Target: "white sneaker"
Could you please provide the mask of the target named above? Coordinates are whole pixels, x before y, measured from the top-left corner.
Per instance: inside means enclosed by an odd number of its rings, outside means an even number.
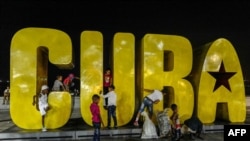
[[[46,127],[43,127],[42,130],[44,132],[48,131],[47,130]]]

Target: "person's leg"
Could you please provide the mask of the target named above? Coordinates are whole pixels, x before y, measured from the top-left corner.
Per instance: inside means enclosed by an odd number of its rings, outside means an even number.
[[[111,125],[111,121],[112,111],[112,107],[110,106],[108,106],[108,120],[107,127],[109,130],[111,126],[109,125]]]
[[[141,113],[141,111],[142,113],[145,107],[145,103],[144,105],[145,97],[142,103],[141,102],[140,108],[137,114],[136,118],[134,122],[134,126],[139,126],[138,121],[140,117]]]
[[[98,123],[93,122],[94,131],[93,140],[94,141],[100,141],[100,129],[101,125],[102,124]]]
[[[141,112],[143,112],[146,106],[147,108],[148,106],[149,105],[153,102],[151,101],[146,98],[144,98],[142,103],[141,104],[140,108],[135,121],[134,124],[135,126],[139,126],[138,121],[141,114]]]
[[[9,104],[9,102],[10,96],[8,94],[7,99],[7,104]]]
[[[176,131],[176,141],[179,141],[181,137],[181,131],[182,130],[178,129]]]
[[[202,132],[203,128],[203,126],[202,122],[198,119],[197,118],[198,122],[198,126],[196,135],[197,137],[198,138],[202,140],[204,139],[204,138],[200,136]]]
[[[42,118],[42,131],[46,131],[45,123],[46,109],[46,105],[39,105],[39,110],[41,114]]]
[[[104,109],[108,110],[107,109],[108,102],[108,98],[103,99],[105,100],[104,103]],[[103,89],[103,93],[105,96],[108,92],[108,87],[104,87]]]
[[[4,93],[3,102],[2,104],[4,105],[6,100],[6,95]]]
[[[47,131],[46,127],[45,126],[45,115],[42,115],[42,130],[43,132]]]
[[[150,120],[152,120],[153,112],[153,103],[151,102],[152,103],[148,103],[147,108],[148,108],[149,116]]]
[[[171,128],[171,141],[175,141],[176,137],[176,129],[172,127]]]
[[[43,115],[42,118],[42,126],[44,129],[45,125],[45,121],[44,123],[45,115]]]
[[[97,136],[97,128],[95,123],[93,122],[92,122],[94,130],[93,139],[93,141],[96,141],[97,139],[96,140]]]
[[[112,112],[112,116],[114,123],[114,128],[117,128],[117,124],[116,111],[116,106],[110,106],[112,107],[112,111],[111,114]]]
[[[97,141],[100,141],[100,133],[101,123],[98,123],[97,132]]]

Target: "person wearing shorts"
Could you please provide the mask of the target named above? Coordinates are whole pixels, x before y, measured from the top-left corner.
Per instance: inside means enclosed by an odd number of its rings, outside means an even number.
[[[44,122],[47,111],[49,109],[48,100],[49,87],[47,85],[43,85],[41,88],[41,93],[39,94],[38,103],[40,113],[42,117],[42,131],[47,131],[46,127],[45,126],[45,122]]]

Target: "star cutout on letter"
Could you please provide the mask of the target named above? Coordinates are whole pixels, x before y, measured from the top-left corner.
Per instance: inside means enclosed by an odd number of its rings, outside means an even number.
[[[235,72],[226,72],[225,70],[224,63],[222,62],[220,67],[219,72],[212,72],[208,71],[209,74],[213,76],[216,80],[215,86],[214,87],[213,92],[219,88],[219,87],[223,85],[226,88],[230,91],[231,91],[230,84],[229,86],[229,82],[228,80],[235,74],[237,73]]]

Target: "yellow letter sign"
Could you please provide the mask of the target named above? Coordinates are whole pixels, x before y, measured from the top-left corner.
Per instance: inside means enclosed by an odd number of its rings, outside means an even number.
[[[118,122],[118,126],[126,125],[132,118],[135,111],[135,58],[135,42],[134,35],[130,33],[116,33],[114,37],[113,44],[113,64],[114,80],[114,84],[116,88],[115,90],[117,94],[117,113],[116,111]]]
[[[143,88],[152,89],[156,89],[161,90],[165,85],[169,90],[168,96],[166,96],[165,102],[169,105],[172,103],[176,103],[180,107],[179,109],[181,120],[189,119],[192,115],[194,106],[194,93],[192,85],[189,81],[185,79],[191,71],[192,67],[192,47],[188,39],[180,36],[169,35],[151,34],[146,34],[143,39],[142,45],[143,61],[141,69],[143,71],[142,76],[143,74]],[[156,105],[154,109],[163,110],[163,102]],[[144,95],[148,95],[145,92]]]
[[[81,92],[80,103],[81,113],[84,120],[88,125],[92,125],[92,116],[90,110],[90,105],[92,102],[92,95],[97,94],[99,94],[99,91],[102,90],[103,74],[103,38],[101,33],[97,31],[85,31],[81,33],[81,49],[80,53],[81,57],[80,61],[81,63],[80,67],[81,83]],[[102,109],[101,111],[103,116],[103,120],[107,126],[106,121],[107,121],[105,117],[107,117],[106,112],[107,114],[106,110]],[[103,100],[101,100],[100,105],[102,105]],[[104,106],[99,106],[102,107]]]
[[[198,77],[194,77],[196,88],[196,92],[198,93],[197,106],[197,112],[198,116],[203,123],[213,123],[216,117],[227,120],[231,122],[244,122],[246,115],[246,105],[244,85],[243,77],[241,68],[239,60],[236,52],[233,46],[228,40],[222,38],[204,46],[201,52],[200,51],[195,55],[196,57],[197,63],[195,63],[194,68],[196,70],[193,74]]]
[[[162,110],[174,103],[178,104],[181,122],[191,117],[193,114],[198,116],[203,123],[213,123],[216,117],[228,120],[231,122],[244,122],[246,117],[246,108],[244,83],[240,63],[236,52],[230,42],[222,38],[206,45],[194,53],[194,64],[193,57],[192,47],[188,39],[181,36],[154,34],[146,34],[143,38],[141,48],[135,48],[135,40],[133,34],[129,33],[118,33],[114,35],[112,60],[113,64],[114,84],[116,88],[117,98],[117,112],[118,126],[126,125],[133,117],[139,107],[139,103],[143,96],[147,95],[143,90],[144,88],[161,90],[165,86],[169,92],[162,102],[161,102],[154,107],[155,110]],[[11,90],[10,109],[11,118],[15,124],[21,128],[28,129],[42,129],[41,116],[36,107],[32,105],[34,95],[39,94],[41,85],[47,84],[48,68],[48,61],[53,64],[62,69],[69,69],[74,67],[72,60],[72,46],[70,37],[65,33],[59,30],[46,28],[25,28],[18,31],[13,37],[11,42],[10,79]],[[97,31],[85,31],[81,33],[80,68],[81,90],[80,105],[82,117],[87,124],[92,125],[90,106],[93,94],[98,94],[103,86],[103,37],[101,33]],[[49,95],[49,104],[51,108],[46,116],[45,121],[46,127],[50,129],[58,128],[62,126],[69,120],[71,112],[71,95],[67,92],[51,92]],[[107,124],[107,111],[103,109],[103,100],[101,100],[100,107],[104,122]]]
[[[40,93],[40,88],[42,84],[47,84],[48,66],[48,58],[51,63],[56,65],[61,68],[70,68],[72,65],[72,47],[70,37],[65,33],[61,31],[53,29],[43,28],[25,28],[20,30],[14,35],[11,43],[10,74],[11,95],[10,110],[11,117],[14,123],[18,126],[25,129],[38,129],[42,128],[42,121],[40,113],[35,106],[32,105],[33,100],[33,96]],[[51,93],[49,96],[49,104],[51,108],[48,112],[45,119],[45,123],[46,127],[50,129],[55,128],[62,127],[68,120],[71,112],[71,98],[70,94],[65,92],[55,93],[57,94]]]

